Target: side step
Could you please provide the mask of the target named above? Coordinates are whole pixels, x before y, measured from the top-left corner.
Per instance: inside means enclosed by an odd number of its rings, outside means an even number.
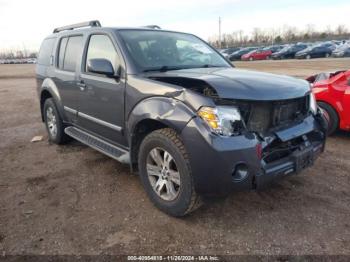
[[[117,160],[122,163],[130,163],[130,156],[129,152],[116,146],[111,144],[84,131],[78,128],[71,126],[66,128],[65,128],[64,132],[68,135],[77,140],[106,155]]]

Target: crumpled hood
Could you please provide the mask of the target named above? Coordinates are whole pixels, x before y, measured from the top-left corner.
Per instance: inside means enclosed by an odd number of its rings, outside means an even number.
[[[220,98],[232,99],[255,100],[280,100],[296,98],[304,96],[310,92],[310,86],[307,81],[286,76],[243,70],[232,68],[197,68],[195,69],[191,69],[177,70],[165,72],[150,73],[146,76],[167,77],[174,77],[194,79],[198,79],[204,81],[213,88],[214,88]]]

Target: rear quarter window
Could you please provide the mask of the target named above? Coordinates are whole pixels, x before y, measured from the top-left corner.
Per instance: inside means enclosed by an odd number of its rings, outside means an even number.
[[[63,69],[64,59],[65,52],[67,43],[68,41],[68,37],[64,37],[66,38],[62,38],[60,42],[60,46],[58,56],[58,67],[61,69]]]
[[[49,38],[44,40],[40,48],[38,59],[37,63],[41,65],[50,65],[51,63],[51,57],[56,38]]]

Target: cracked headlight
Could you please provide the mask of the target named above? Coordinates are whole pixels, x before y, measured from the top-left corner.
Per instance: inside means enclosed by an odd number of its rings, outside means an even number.
[[[203,107],[198,111],[198,115],[204,120],[211,130],[213,132],[219,135],[225,136],[229,136],[236,135],[241,131],[244,126],[238,107],[228,106],[218,106],[214,108],[210,107]]]
[[[311,90],[311,92],[309,96],[309,106],[310,110],[313,114],[317,114],[317,108],[318,108],[315,96]]]

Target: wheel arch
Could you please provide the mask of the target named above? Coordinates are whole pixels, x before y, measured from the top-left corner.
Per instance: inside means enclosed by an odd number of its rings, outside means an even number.
[[[52,80],[48,78],[43,81],[43,82],[40,89],[40,97],[39,95],[40,103],[40,109],[42,121],[44,121],[44,114],[43,110],[46,99],[51,98],[54,100],[56,106],[59,113],[63,120],[65,120],[65,116],[60,95],[58,91],[58,89],[53,80]]]
[[[127,120],[127,131],[129,139],[130,153],[131,164],[133,169],[137,169],[137,161],[139,148],[144,138],[150,133],[156,130],[164,128],[172,128],[176,133],[180,134],[182,130],[195,115],[195,113],[186,105],[182,102],[173,98],[163,97],[152,97],[144,100],[137,104],[131,112]]]
[[[339,112],[337,107],[330,103],[326,101],[322,100],[318,100],[317,102],[319,106],[319,102],[320,103],[324,104],[328,106],[332,109],[333,109],[336,115],[337,119],[336,118],[337,122],[336,129],[334,130],[339,129],[342,124],[342,120],[340,112]],[[333,131],[330,131],[329,133],[330,135]],[[330,121],[328,124],[330,125]]]
[[[340,110],[337,105],[332,103],[329,101],[321,99],[319,99],[318,98],[317,103],[321,103],[326,104],[335,110],[336,113],[338,117],[339,120],[340,118],[341,113]]]

